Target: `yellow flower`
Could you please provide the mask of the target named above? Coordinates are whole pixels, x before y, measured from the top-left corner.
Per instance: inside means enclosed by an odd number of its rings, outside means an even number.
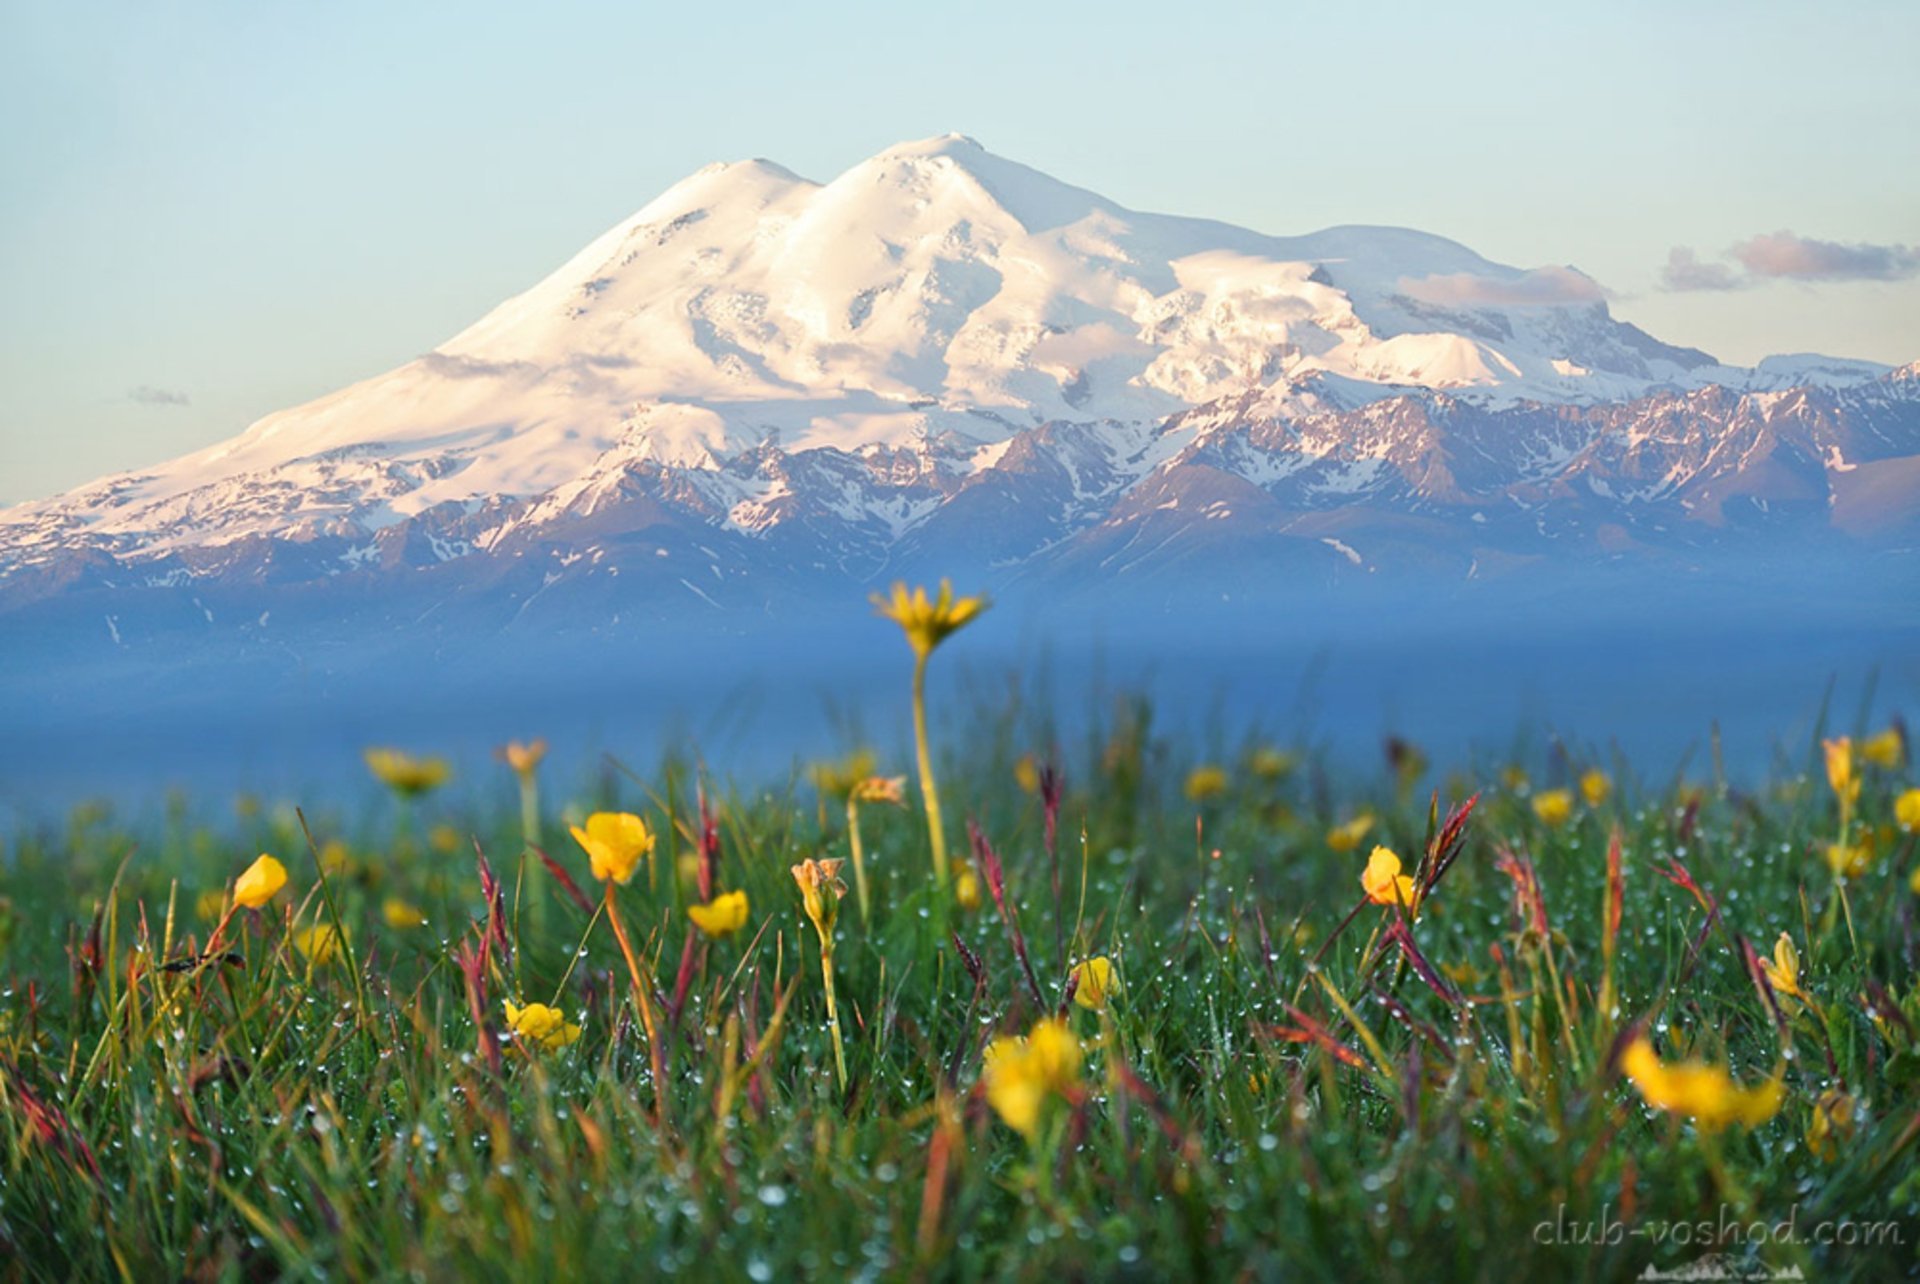
[[[805,911],[814,924],[823,941],[831,937],[839,900],[847,890],[838,875],[844,861],[841,857],[816,860],[809,858],[791,867],[791,871],[802,892]]]
[[[263,853],[237,880],[234,887],[234,900],[236,905],[257,910],[264,905],[287,884],[288,876],[285,867],[273,856]]]
[[[1023,791],[1029,794],[1038,794],[1041,783],[1039,766],[1033,754],[1029,753],[1018,759],[1014,765],[1014,774],[1016,782]]]
[[[1838,1088],[1828,1088],[1818,1097],[1805,1134],[1809,1148],[1815,1156],[1824,1162],[1830,1162],[1838,1156],[1841,1146],[1851,1141],[1855,1130],[1856,1108],[1853,1099]]]
[[[1598,808],[1606,802],[1612,792],[1612,782],[1605,772],[1597,768],[1591,768],[1580,776],[1579,783],[1581,794],[1587,806],[1591,808]]]
[[[579,1025],[567,1022],[560,1010],[541,1003],[532,1003],[520,1008],[510,1001],[504,1004],[509,1027],[518,1040],[543,1050],[557,1050],[570,1045],[579,1039],[582,1031]]]
[[[1898,727],[1891,727],[1863,740],[1859,747],[1859,756],[1872,765],[1885,769],[1897,769],[1904,758],[1904,739]]]
[[[1078,981],[1073,995],[1075,1003],[1089,1010],[1104,1010],[1116,988],[1115,971],[1110,959],[1104,955],[1084,960],[1074,968],[1072,974]]]
[[[446,760],[435,757],[415,757],[395,748],[375,747],[364,751],[364,760],[374,775],[401,796],[411,798],[427,793],[450,779],[451,770]]]
[[[417,907],[397,897],[389,897],[383,904],[383,917],[389,927],[397,930],[413,928],[425,925],[427,920],[423,912]]]
[[[1909,833],[1920,832],[1920,788],[1905,790],[1895,801],[1894,810],[1895,819],[1902,830]]]
[[[1276,780],[1289,774],[1295,766],[1295,759],[1293,755],[1271,746],[1262,746],[1254,750],[1249,759],[1249,769],[1256,777],[1267,780]]]
[[[1326,842],[1335,853],[1346,853],[1355,850],[1361,841],[1374,825],[1374,818],[1371,813],[1364,812],[1329,831]]]
[[[1523,793],[1528,789],[1529,779],[1524,769],[1516,765],[1510,765],[1501,771],[1501,780],[1505,789],[1513,793]]]
[[[597,812],[588,817],[585,828],[570,826],[570,831],[577,843],[590,857],[591,872],[596,879],[624,884],[630,880],[642,859],[653,851],[656,840],[643,819],[632,813]]]
[[[1823,740],[1826,772],[1831,789],[1843,805],[1849,806],[1858,799],[1861,783],[1857,773],[1852,742],[1848,737]]]
[[[444,855],[458,851],[461,845],[461,835],[459,830],[450,824],[443,823],[434,826],[429,833],[429,843],[433,850]]]
[[[205,921],[217,920],[226,908],[226,893],[217,889],[201,893],[197,898],[195,904],[195,913],[198,918]]]
[[[977,910],[981,903],[981,887],[980,880],[970,864],[962,864],[954,880],[954,892],[956,903],[963,909],[969,911]]]
[[[1375,846],[1361,877],[1362,886],[1369,901],[1378,904],[1411,906],[1414,892],[1413,879],[1401,873],[1402,863],[1396,853],[1384,846]]]
[[[860,749],[839,760],[815,763],[809,770],[809,774],[818,789],[823,793],[833,797],[844,798],[851,794],[859,784],[874,774],[877,763],[875,755],[870,750]]]
[[[340,949],[340,935],[331,924],[318,924],[302,929],[294,935],[293,942],[300,953],[316,966],[323,966],[336,957]]]
[[[1866,842],[1851,844],[1829,843],[1825,850],[1826,862],[1835,879],[1850,881],[1859,877],[1871,867],[1873,853],[1872,846]]]
[[[1920,896],[1920,867],[1916,867],[1911,876],[1909,882],[1910,889],[1916,896]]]
[[[1733,1122],[1753,1127],[1772,1119],[1782,1104],[1785,1088],[1778,1075],[1749,1090],[1738,1087],[1723,1068],[1694,1060],[1670,1065],[1661,1061],[1648,1040],[1643,1036],[1636,1038],[1621,1055],[1621,1068],[1649,1106],[1693,1119],[1704,1131],[1716,1131]]]
[[[905,776],[885,777],[874,775],[861,780],[852,791],[853,798],[860,803],[886,803],[903,806],[905,799]]]
[[[983,1077],[988,1102],[1004,1122],[1030,1139],[1035,1138],[1046,1102],[1053,1096],[1071,1094],[1078,1085],[1082,1059],[1082,1046],[1063,1021],[1051,1017],[1036,1024],[1025,1038],[999,1037],[986,1048]]]
[[[1537,817],[1550,827],[1558,827],[1566,823],[1572,815],[1572,797],[1570,791],[1563,789],[1553,789],[1542,792],[1534,797],[1532,807]]]
[[[1760,966],[1769,983],[1778,996],[1790,1001],[1805,1001],[1807,997],[1799,985],[1800,963],[1794,943],[1785,931],[1778,938],[1771,959],[1759,959]]]
[[[1215,764],[1204,764],[1194,768],[1189,774],[1185,783],[1185,793],[1188,799],[1195,802],[1203,802],[1219,798],[1227,792],[1229,785],[1229,776],[1225,769]]]
[[[747,923],[749,912],[748,896],[744,890],[735,890],[715,897],[706,904],[689,906],[687,912],[693,923],[708,937],[718,939],[733,935]]]
[[[976,618],[988,605],[987,599],[979,596],[955,599],[950,580],[942,579],[937,599],[930,600],[924,587],[916,587],[910,592],[904,582],[895,582],[888,596],[873,594],[872,600],[879,615],[892,620],[901,627],[917,656],[928,656],[944,639]]]
[[[354,861],[349,847],[342,839],[332,838],[323,843],[320,848],[318,860],[320,867],[330,878],[350,876],[354,870]]]
[[[501,756],[515,773],[523,777],[528,777],[535,771],[549,749],[545,738],[536,738],[528,742],[511,741],[500,749]]]

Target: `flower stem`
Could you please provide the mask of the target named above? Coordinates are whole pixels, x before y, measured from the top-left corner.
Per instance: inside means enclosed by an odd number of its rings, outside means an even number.
[[[859,826],[857,797],[854,792],[849,791],[846,805],[846,817],[850,851],[854,866],[856,887],[863,927],[867,924],[869,913],[869,887],[864,862],[864,854]]]
[[[847,1077],[844,1059],[843,1044],[837,1012],[836,992],[831,943],[823,938],[821,953],[828,1024],[832,1035],[837,1082],[844,1097],[847,1086]]]
[[[920,652],[916,657],[912,688],[914,724],[918,767],[929,831],[935,881],[943,891],[948,884],[948,860],[938,794],[934,776],[928,736],[925,691],[925,675],[928,652]]]

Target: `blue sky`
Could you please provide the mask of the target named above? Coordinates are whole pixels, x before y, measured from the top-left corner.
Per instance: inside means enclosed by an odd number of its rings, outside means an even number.
[[[0,504],[28,498],[228,437],[259,416],[389,368],[431,348],[702,163],[760,155],[822,180],[893,142],[951,131],[1133,207],[1212,216],[1278,234],[1355,221],[1420,227],[1516,265],[1574,264],[1613,291],[1615,314],[1731,361],[1804,350],[1906,363],[1920,357],[1920,7],[1910,3],[1649,5],[1052,3],[734,5],[119,3],[78,1],[0,10]]]

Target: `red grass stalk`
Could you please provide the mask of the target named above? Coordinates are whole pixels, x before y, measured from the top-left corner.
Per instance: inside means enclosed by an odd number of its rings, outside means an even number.
[[[969,818],[968,828],[976,859],[986,877],[990,893],[1011,940],[1014,952],[1021,965],[1037,1008],[1043,1011],[1047,1005],[1030,960],[1025,940],[1006,895],[1004,866],[975,820]]]

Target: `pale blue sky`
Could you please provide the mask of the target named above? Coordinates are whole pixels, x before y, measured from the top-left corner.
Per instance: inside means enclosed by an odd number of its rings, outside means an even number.
[[[1281,234],[1350,221],[1406,225],[1448,235],[1503,263],[1577,265],[1614,291],[1616,314],[1731,361],[1807,349],[1905,363],[1920,353],[1920,120],[1920,6],[1912,3],[1662,5],[1048,3],[731,5],[151,3],[0,1],[0,504],[31,497],[225,438],[266,412],[314,397],[428,350],[702,163],[759,155],[823,180],[892,142],[950,131],[1137,208],[1206,215]],[[1714,279],[1746,288],[1670,292],[1660,279],[1674,246],[1691,247]],[[1731,248],[1776,231],[1875,251],[1806,247],[1728,258]]]

